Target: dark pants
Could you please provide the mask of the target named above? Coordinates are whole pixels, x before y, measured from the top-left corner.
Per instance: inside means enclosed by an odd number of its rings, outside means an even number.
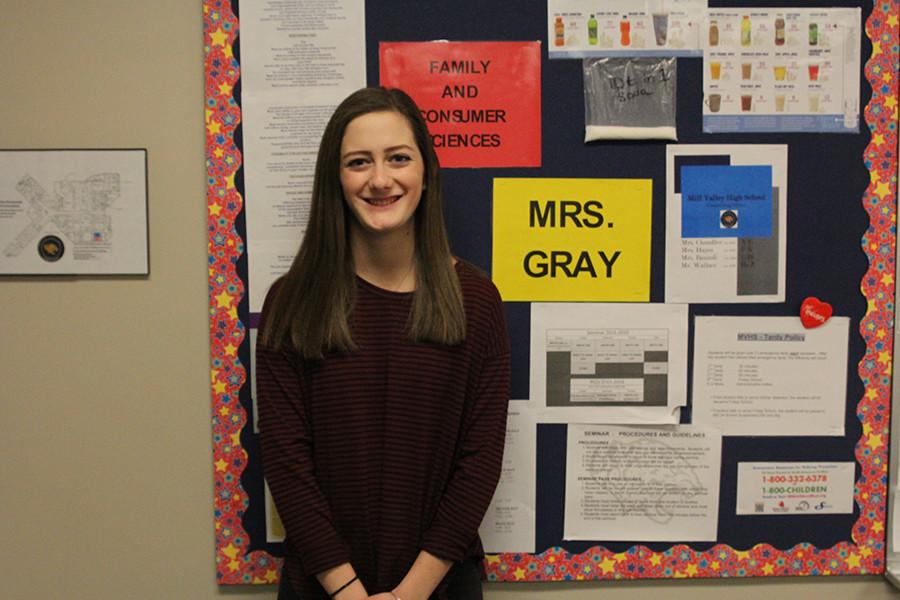
[[[471,559],[462,563],[454,565],[447,577],[447,600],[483,600],[482,589],[481,571],[479,565],[480,559]],[[278,593],[277,600],[301,600],[292,589],[286,573],[282,571]]]

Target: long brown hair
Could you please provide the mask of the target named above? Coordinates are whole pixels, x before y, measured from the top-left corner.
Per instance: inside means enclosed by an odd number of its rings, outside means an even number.
[[[303,241],[289,271],[282,277],[270,303],[260,334],[260,342],[267,347],[295,350],[306,359],[322,358],[329,351],[348,351],[356,349],[349,324],[355,300],[356,281],[349,237],[352,216],[345,202],[340,182],[340,150],[346,127],[353,119],[372,112],[393,111],[406,117],[425,163],[423,193],[415,213],[415,238],[416,284],[408,323],[409,339],[453,345],[465,338],[465,318],[461,290],[454,268],[443,220],[440,167],[426,124],[413,100],[400,89],[378,88],[359,89],[345,99],[337,108],[325,128],[317,157],[309,222]]]

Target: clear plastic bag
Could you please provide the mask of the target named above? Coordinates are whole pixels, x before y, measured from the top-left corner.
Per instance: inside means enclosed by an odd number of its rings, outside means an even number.
[[[592,58],[583,60],[585,111],[585,142],[602,139],[661,139],[676,140],[676,101],[677,59],[673,57],[656,58],[652,57]]]

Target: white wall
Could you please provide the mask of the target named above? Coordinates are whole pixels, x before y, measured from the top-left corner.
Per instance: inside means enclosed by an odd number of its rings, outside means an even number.
[[[0,508],[0,597],[7,599],[209,599],[222,597],[275,598],[273,588],[217,589],[215,582],[212,504],[211,430],[208,369],[203,102],[202,1],[196,0],[3,0],[0,4],[0,148],[145,147],[149,150],[151,277],[92,279],[7,278],[0,280],[0,424]],[[487,599],[623,598],[662,593],[670,599],[735,598],[882,598],[893,593],[879,577],[802,580],[601,583],[584,585],[489,585]]]

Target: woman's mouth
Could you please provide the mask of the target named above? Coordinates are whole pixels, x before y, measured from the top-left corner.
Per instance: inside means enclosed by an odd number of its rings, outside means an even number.
[[[399,200],[400,196],[398,195],[391,196],[374,198],[363,198],[367,203],[376,206],[387,206]]]

